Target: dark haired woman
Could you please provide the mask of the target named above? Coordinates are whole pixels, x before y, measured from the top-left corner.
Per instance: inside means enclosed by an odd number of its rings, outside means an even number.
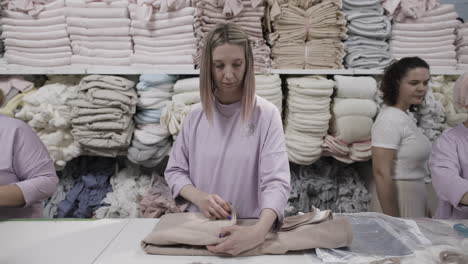
[[[370,207],[371,211],[382,212],[388,215],[399,217],[424,217],[427,213],[427,194],[424,179],[427,174],[427,163],[431,149],[431,143],[427,138],[417,127],[408,112],[411,107],[421,105],[424,101],[430,79],[429,66],[425,61],[417,57],[407,57],[395,62],[386,69],[381,84],[385,106],[378,115],[372,129],[372,163],[376,189],[372,190],[373,196]]]

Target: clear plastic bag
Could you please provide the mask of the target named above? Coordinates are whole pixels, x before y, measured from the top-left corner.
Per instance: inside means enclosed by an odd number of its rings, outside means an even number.
[[[431,245],[431,243],[421,232],[416,222],[412,220],[396,218],[376,213],[358,213],[354,214],[342,214],[349,218],[353,228],[353,241],[350,247],[337,249],[316,249],[317,256],[327,263],[361,263],[391,257],[401,257],[413,255],[414,251],[418,248]]]

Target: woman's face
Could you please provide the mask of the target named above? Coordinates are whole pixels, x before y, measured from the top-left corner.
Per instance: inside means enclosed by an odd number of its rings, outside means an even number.
[[[428,85],[430,78],[430,74],[428,69],[420,67],[421,68],[415,68],[408,71],[405,77],[404,76],[400,82],[398,101],[397,104],[409,106],[414,105],[419,105],[423,103],[426,94],[428,89]]]
[[[223,95],[242,95],[242,87],[246,66],[244,49],[242,46],[233,44],[226,43],[214,48],[212,55],[212,74],[217,91],[218,94]]]

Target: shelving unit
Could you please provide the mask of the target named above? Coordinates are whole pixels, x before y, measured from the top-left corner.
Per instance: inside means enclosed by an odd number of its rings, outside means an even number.
[[[149,68],[151,67],[144,68],[132,66],[86,66],[74,65],[59,67],[43,67],[45,68],[30,67],[18,65],[8,65],[4,59],[0,59],[0,75],[54,75],[77,74],[105,74],[128,75],[139,75],[145,73],[163,73],[173,75],[199,75],[199,70],[195,69],[191,70],[160,70]],[[265,74],[296,75],[379,75],[383,73],[383,70],[379,69],[271,69]],[[431,71],[431,75],[459,75],[464,73],[466,71],[460,70],[435,70]]]

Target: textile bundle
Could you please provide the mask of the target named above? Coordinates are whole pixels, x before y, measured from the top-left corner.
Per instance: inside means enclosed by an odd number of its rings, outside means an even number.
[[[432,79],[432,87],[435,99],[443,104],[446,121],[446,127],[453,127],[463,122],[468,119],[468,110],[459,106],[453,102],[453,86],[455,81],[454,76],[433,76]]]
[[[278,109],[281,114],[282,112],[282,106],[283,96],[281,86],[281,80],[279,75],[274,74],[272,75],[255,75],[256,94],[266,99],[275,105]]]

